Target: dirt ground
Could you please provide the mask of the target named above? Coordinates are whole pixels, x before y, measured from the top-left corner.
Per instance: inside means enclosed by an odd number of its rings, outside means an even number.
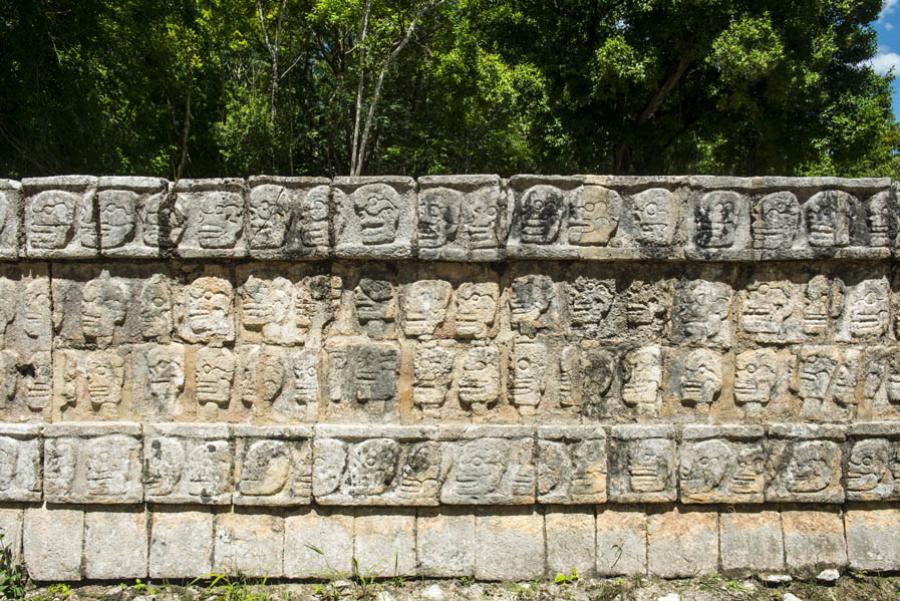
[[[128,583],[78,586],[58,585],[30,588],[26,598],[32,601],[143,601],[155,600],[176,601],[345,601],[456,601],[478,599],[497,601],[726,601],[900,601],[900,576],[866,576],[845,574],[834,584],[795,580],[776,586],[769,586],[754,578],[736,579],[714,576],[669,581],[643,578],[599,579],[558,577],[559,582],[503,583],[479,583],[468,580],[336,580],[318,583],[289,584],[221,579],[216,581],[175,584],[137,581]]]

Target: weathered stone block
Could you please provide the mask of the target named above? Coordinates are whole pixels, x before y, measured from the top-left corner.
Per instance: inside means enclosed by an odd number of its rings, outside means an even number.
[[[605,431],[592,426],[573,426],[567,427],[543,426],[538,428],[537,468],[538,478],[537,483],[538,501],[542,503],[581,504],[604,503],[606,499],[607,479],[607,450]]]
[[[476,516],[476,538],[475,577],[481,580],[503,580],[518,581],[531,580],[542,577],[545,571],[545,548],[543,516],[529,508],[515,509],[492,508],[490,512]]]
[[[616,507],[609,509],[598,510],[596,530],[597,575],[602,576],[610,576],[646,574],[647,570],[647,515],[642,509],[625,507]]]
[[[524,427],[487,426],[483,425],[460,429],[456,432],[442,429],[441,436],[449,440],[444,446],[444,466],[441,473],[446,474],[443,482],[440,499],[441,503],[451,505],[517,505],[534,503],[535,494],[534,442],[532,429]]]
[[[231,503],[233,485],[232,472],[234,449],[227,425],[189,424],[155,424],[146,426],[144,441],[144,479],[147,501],[154,503],[194,503],[224,505]]]
[[[854,569],[876,571],[897,571],[900,565],[900,508],[893,506],[875,508],[861,507],[848,509],[844,515],[850,568]]]
[[[233,431],[236,441],[236,460],[234,504],[260,506],[308,504],[311,500],[312,488],[312,428],[303,426],[255,426],[237,425]]]
[[[176,331],[181,339],[189,343],[199,343],[215,346],[234,340],[234,295],[232,282],[218,274],[209,274],[195,279],[178,290],[173,311]],[[206,394],[201,390],[197,391],[198,402],[205,402]],[[217,376],[226,378],[226,372],[234,370],[232,365],[230,369],[226,367]],[[219,397],[212,395],[209,402],[218,401]],[[205,365],[200,361],[199,369],[203,369]],[[197,387],[202,389],[200,380]],[[227,361],[220,358],[220,362]]]
[[[141,425],[130,423],[110,424],[52,424],[44,427],[44,499],[51,503],[87,503],[110,504],[139,503],[143,501],[143,493],[141,459]]]
[[[665,187],[659,187],[667,182],[651,182],[649,187],[634,193],[625,195],[623,199],[623,210],[621,224],[625,238],[622,243],[640,248],[652,256],[659,255],[658,249],[665,249],[667,253],[675,254],[674,250],[669,248],[676,240],[676,231],[682,209],[674,194]],[[610,183],[614,182],[612,177]]]
[[[280,516],[261,513],[242,513],[225,513],[216,515],[213,566],[214,572],[262,578],[277,578],[283,576],[284,526],[284,519]]]
[[[718,515],[716,511],[682,508],[675,508],[664,512],[648,516],[648,562],[650,575],[666,578],[687,577],[716,572],[719,564],[718,550]]]
[[[734,512],[722,511],[719,517],[721,564],[723,570],[780,570],[784,568],[784,549],[780,514],[776,511],[748,511],[743,509]]]
[[[674,501],[676,497],[676,452],[673,428],[666,426],[625,425],[613,427],[610,445],[610,473],[609,478],[610,500],[614,502],[661,502]]]
[[[32,502],[41,500],[42,477],[41,462],[41,446],[39,438],[40,427],[36,425],[14,424],[0,424],[0,501]]]
[[[0,258],[15,258],[19,255],[18,244],[19,218],[22,201],[22,187],[20,183],[12,180],[0,179]]]
[[[436,429],[427,427],[401,426],[367,426],[363,427],[319,425],[315,445],[315,464],[313,472],[313,493],[318,503],[330,505],[437,505],[441,480],[442,444],[435,440]]]
[[[58,350],[53,352],[55,403],[59,421],[112,421],[129,419],[131,411],[127,396],[131,385],[126,380],[126,367],[130,362],[127,346],[100,350]]]
[[[415,546],[416,542],[415,525],[415,513],[411,511],[387,513],[383,510],[364,509],[357,512],[354,522],[354,555],[360,575],[367,577],[391,577],[416,575],[417,566]]]
[[[850,426],[850,439],[845,467],[847,499],[854,501],[876,501],[900,499],[900,422],[871,422],[863,424],[855,424]]]
[[[23,556],[29,577],[36,581],[73,581],[81,579],[82,554],[84,530],[84,515],[83,511],[40,507],[42,508],[26,508],[24,517]]]
[[[96,234],[95,226],[91,222],[99,179],[91,176],[56,176],[39,178],[25,178],[22,183],[22,191],[24,196],[26,241],[25,249],[27,256],[37,258],[83,258],[96,257],[99,253],[98,245],[91,246],[91,240]]]
[[[397,259],[410,257],[412,253],[411,241],[415,231],[415,207],[416,197],[414,180],[406,177],[373,177],[338,177],[333,180],[335,252],[338,257],[358,257],[378,259]]]
[[[170,223],[169,228],[173,241],[177,243],[178,256],[191,258],[210,257],[241,257],[246,255],[246,238],[244,233],[245,187],[243,180],[232,178],[219,179],[181,179],[173,186],[176,197],[173,209],[169,216]],[[173,227],[174,220],[181,228]]]
[[[247,220],[247,245],[251,257],[262,259],[314,259],[328,256],[330,249],[329,239],[330,199],[330,179],[318,177],[297,177],[253,176],[247,181],[250,187]]]
[[[505,230],[507,226],[506,200],[500,189],[500,178],[495,175],[462,175],[458,176],[425,176],[418,179],[419,187],[417,213],[418,221],[417,246],[419,259],[431,260],[472,261],[492,261],[502,258],[501,241],[505,240]]]
[[[1,508],[0,513],[0,543],[0,547],[4,548],[9,550],[14,561],[21,563],[22,559],[22,553],[24,510],[20,508]]]
[[[163,255],[170,246],[164,233],[169,223],[166,211],[170,183],[154,177],[100,177],[96,201],[99,224],[92,215],[82,227],[81,235],[92,247],[96,247],[99,231],[99,248],[103,256],[137,258],[157,257]]]
[[[212,573],[214,514],[208,510],[184,507],[156,507],[152,513],[149,558],[149,577],[154,578],[191,578]]]
[[[546,176],[516,175],[509,180],[508,184],[513,202],[512,213],[507,249],[509,256],[520,257],[549,258],[577,257],[579,245],[591,238],[595,225],[585,209],[583,178],[576,176]]]
[[[842,427],[830,425],[791,424],[773,424],[769,428],[766,500],[770,501],[838,503],[844,501],[844,491],[841,483],[842,471],[842,452],[840,444],[844,439],[845,433]]]
[[[786,561],[789,568],[797,569],[815,566],[826,566],[839,567],[847,564],[847,553],[844,535],[844,527],[839,510],[789,510],[785,509],[781,512]]]
[[[695,194],[690,197],[688,210],[690,215],[687,219],[688,257],[699,259],[721,259],[732,255],[748,247],[750,240],[750,231],[749,198],[732,190],[716,190]]]
[[[84,552],[83,561],[84,577],[90,579],[104,579],[145,578],[148,573],[148,522],[146,512],[142,509],[117,509],[101,511],[87,511],[84,517]]]
[[[439,509],[419,509],[416,524],[416,545],[419,576],[446,578],[473,576],[475,569],[475,516],[469,510],[447,508]]]
[[[545,513],[546,548],[548,576],[554,576],[558,574],[570,574],[574,569],[579,576],[589,576],[595,574],[597,562],[595,538],[596,534],[595,516],[592,508],[575,508],[549,507]]]
[[[284,555],[284,576],[290,578],[332,578],[345,577],[351,574],[353,569],[353,526],[354,518],[352,513],[320,508],[315,508],[287,514],[285,518]]]
[[[682,432],[682,441],[679,447],[679,483],[681,501],[685,503],[763,503],[766,454],[763,442],[764,429],[760,426],[713,426],[687,425]]]

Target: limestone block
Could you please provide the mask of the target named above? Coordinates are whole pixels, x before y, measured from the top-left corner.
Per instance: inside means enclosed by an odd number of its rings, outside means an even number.
[[[734,365],[733,400],[744,416],[753,416],[763,414],[766,409],[785,394],[789,386],[793,358],[788,351],[764,348],[747,350],[736,354]]]
[[[687,257],[693,259],[717,260],[736,255],[748,247],[750,242],[750,203],[748,197],[732,190],[719,190],[693,193],[688,201],[688,211],[690,216],[686,218],[688,246]]]
[[[679,480],[680,498],[683,503],[762,503],[764,498],[766,454],[763,442],[764,429],[760,426],[717,426],[687,425],[682,431],[682,441],[679,447]]]
[[[416,526],[416,542],[418,569],[419,575],[431,577],[445,578],[473,576],[475,569],[475,516],[469,511],[450,508],[433,509],[423,508],[418,511]]]
[[[169,507],[155,507],[152,516],[149,557],[149,578],[191,578],[212,573],[214,515],[209,511],[201,508]]]
[[[353,290],[353,312],[359,330],[373,339],[392,339],[396,337],[396,331],[395,322],[398,310],[396,276],[388,270],[375,269],[367,270],[356,280],[355,285],[351,283]]]
[[[116,509],[103,511],[88,511],[84,517],[84,555],[83,559],[84,577],[90,579],[106,579],[145,578],[148,573],[148,530],[147,515],[143,509]]]
[[[382,577],[415,576],[417,568],[415,545],[416,541],[414,512],[387,513],[383,510],[373,509],[361,509],[356,515],[354,522],[354,556],[360,575],[364,577]]]
[[[283,575],[284,520],[281,516],[258,513],[224,513],[216,516],[213,562],[213,570],[217,573],[232,574],[260,578],[277,578]]]
[[[400,349],[396,343],[380,342],[364,342],[356,338],[348,340],[330,340],[327,349],[328,396],[334,411],[356,411],[365,415],[377,415],[392,414],[396,411],[397,389],[397,382],[400,369]]]
[[[132,423],[95,424],[51,424],[44,426],[44,499],[51,503],[81,503],[116,504],[139,503],[143,501],[143,492],[141,460],[141,425]]]
[[[625,407],[633,409],[637,415],[658,416],[661,406],[662,358],[660,345],[647,345],[629,349],[622,354],[621,361],[622,384],[621,389],[621,399]]]
[[[500,178],[495,175],[460,175],[456,176],[426,176],[418,178],[419,192],[417,202],[417,257],[426,260],[473,261],[494,261],[502,258],[504,253],[501,247],[507,225],[506,199],[500,189]]]
[[[127,367],[131,360],[128,346],[96,350],[58,350],[53,352],[54,383],[55,401],[54,414],[64,421],[83,420],[96,421],[125,420],[132,416],[130,398],[131,382],[126,379],[128,372]]]
[[[607,448],[605,432],[601,429],[591,426],[572,426],[568,427],[542,426],[538,428],[537,465],[537,500],[541,503],[576,504],[606,503],[607,489]]]
[[[481,580],[497,580],[524,581],[543,577],[545,572],[545,549],[543,517],[529,508],[513,509],[492,508],[488,513],[476,515],[475,533],[476,537],[475,578]]]
[[[240,410],[260,420],[274,419],[278,421],[299,420],[305,421],[314,418],[317,411],[319,398],[319,366],[322,359],[316,350],[291,350],[276,346],[264,345],[246,345],[237,348],[235,386],[240,402]]]
[[[0,258],[16,258],[19,253],[18,248],[19,216],[21,211],[22,201],[22,185],[18,182],[6,179],[0,179]]]
[[[569,328],[574,335],[581,339],[612,338],[625,326],[622,322],[623,315],[616,302],[616,282],[614,278],[597,278],[574,271],[569,277],[569,281],[563,285]]]
[[[149,343],[131,347],[131,399],[132,415],[150,421],[168,421],[175,420],[189,411],[190,407],[186,392],[186,379],[185,368],[187,353],[185,346],[177,343],[160,344]]]
[[[508,378],[509,393],[508,398],[522,416],[533,416],[537,411],[550,387],[551,365],[551,348],[545,342],[523,338],[515,340],[511,353],[510,370]]]
[[[830,317],[836,307],[827,307],[828,286],[823,290],[818,290],[818,283],[814,283],[811,289],[806,285],[793,282],[784,277],[782,273],[772,273],[767,270],[762,272],[735,294],[736,319],[739,332],[750,339],[763,343],[801,342],[827,330]],[[806,312],[823,300],[817,296],[824,291],[826,295],[824,306],[814,307],[817,323],[813,328],[807,328]]]
[[[511,328],[526,336],[532,337],[537,331],[548,330],[557,330],[560,326],[560,302],[561,294],[557,286],[549,276],[536,274],[531,274],[518,277],[511,282],[508,293],[508,301],[510,313],[509,319]]]
[[[498,404],[501,394],[500,367],[501,355],[498,346],[488,344],[484,346],[473,346],[459,350],[461,362],[455,384],[460,408],[475,415],[485,415]]]
[[[400,259],[412,256],[412,240],[415,230],[416,201],[415,182],[411,178],[401,177],[374,176],[370,177],[338,177],[333,180],[335,254],[340,257],[360,257],[376,259]]]
[[[194,279],[178,291],[174,308],[175,326],[179,337],[186,342],[219,345],[234,340],[234,297],[233,286],[229,280],[217,274],[210,274]]]
[[[729,283],[701,280],[683,280],[677,286],[673,303],[672,316],[672,342],[684,344],[697,344],[728,348],[733,344],[734,327],[729,318],[733,291]]]
[[[251,257],[262,259],[310,259],[328,256],[330,251],[329,222],[331,211],[329,179],[320,177],[297,177],[253,176],[247,181],[250,187],[247,220],[247,246]]]
[[[487,338],[495,327],[498,310],[498,301],[500,294],[499,287],[496,282],[463,282],[457,288],[454,295],[451,311],[451,321],[453,325],[454,337],[458,339],[480,339]]]
[[[30,578],[36,581],[73,581],[81,579],[82,554],[84,530],[84,512],[77,510],[38,507],[25,509],[24,520],[23,553],[26,569]]]
[[[100,176],[96,198],[98,223],[93,214],[84,216],[86,220],[81,226],[81,234],[84,244],[96,249],[99,233],[99,249],[104,257],[145,258],[162,256],[170,247],[164,234],[169,226],[166,210],[167,204],[173,200],[169,195],[169,183],[163,179],[143,177]]]
[[[619,359],[615,353],[606,349],[597,347],[583,348],[577,345],[568,345],[559,350],[559,374],[557,390],[557,402],[560,409],[589,417],[599,417],[611,410],[611,401],[615,394]],[[658,398],[654,393],[653,398]]]
[[[849,508],[844,515],[850,568],[854,569],[876,571],[896,571],[900,565],[900,533],[897,526],[900,521],[900,508],[891,506],[882,508]]]
[[[673,429],[668,426],[623,425],[613,427],[609,455],[609,496],[611,501],[625,503],[635,502],[646,503],[668,502],[676,500],[676,452]]]
[[[311,501],[312,487],[312,428],[303,426],[258,426],[236,425],[233,431],[236,441],[235,489],[233,499],[234,505],[271,506],[307,505]]]
[[[720,514],[720,549],[722,570],[752,570],[769,571],[782,570],[784,566],[784,549],[780,516],[777,511],[764,511],[754,512],[743,510],[734,512],[724,511]]]
[[[40,501],[42,484],[40,429],[38,425],[14,424],[0,424],[0,501],[29,502]]]
[[[666,362],[668,366],[668,385],[669,395],[686,408],[699,414],[708,414],[713,406],[720,400],[723,384],[723,354],[715,350],[701,348],[699,349],[680,349],[667,353]]]
[[[58,347],[105,349],[127,343],[144,342],[145,320],[149,318],[150,309],[143,303],[148,299],[145,292],[146,278],[159,274],[157,281],[168,281],[167,268],[159,263],[136,265],[106,263],[102,264],[63,264],[54,269],[52,288],[54,328]],[[159,315],[164,309],[153,308],[152,312]],[[142,302],[133,302],[138,297]]]
[[[857,394],[857,383],[860,374],[861,350],[854,348],[841,348],[836,346],[810,345],[797,348],[795,377],[792,387],[801,401],[800,417],[812,421],[845,421],[855,414],[859,400]]]
[[[0,332],[3,349],[17,354],[20,361],[26,362],[33,353],[50,350],[52,330],[51,289],[47,264],[18,262],[0,266]]]
[[[718,568],[718,515],[716,511],[682,508],[675,508],[661,513],[648,516],[648,560],[650,575],[666,578],[688,577],[715,572]]]
[[[21,565],[22,559],[23,528],[24,514],[23,508],[2,508],[0,511],[0,547],[10,550],[12,559]]]
[[[533,503],[535,498],[534,438],[531,428],[481,425],[466,428],[454,433],[448,429],[441,432],[441,436],[449,440],[444,444],[442,473],[444,477],[440,497],[441,503],[451,505],[520,505]]]
[[[873,418],[886,419],[895,419],[900,413],[900,348],[893,346],[868,346],[864,352],[862,371],[864,380],[863,397],[860,408],[860,412],[864,411]],[[899,326],[895,329],[900,333],[900,319],[896,319]]]
[[[400,323],[403,331],[407,337],[430,337],[434,335],[437,328],[443,324],[446,319],[448,307],[452,291],[452,286],[449,282],[440,280],[419,280],[405,286],[401,292],[400,299]]]
[[[839,567],[847,564],[847,551],[844,535],[844,526],[839,510],[790,510],[786,509],[781,512],[786,562],[789,568],[797,569],[815,566],[828,566]]]
[[[844,500],[844,492],[841,481],[842,475],[842,452],[840,444],[846,436],[841,426],[804,424],[774,424],[769,426],[766,500],[778,502],[808,502],[839,503]]]
[[[675,196],[669,189],[662,187],[648,187],[638,192],[624,195],[621,222],[620,226],[625,236],[624,244],[635,246],[651,253],[656,249],[669,247],[675,242],[677,225],[680,219],[680,207]],[[658,184],[663,182],[653,182]]]
[[[610,576],[646,574],[647,570],[647,516],[643,510],[627,507],[617,507],[610,509],[597,510],[596,536],[597,576]]]
[[[144,441],[144,480],[146,491],[146,501],[154,503],[195,503],[217,505],[230,505],[233,490],[232,471],[234,450],[227,426],[223,424],[155,424],[146,426]]]
[[[141,280],[134,289],[138,295],[139,321],[135,329],[139,331],[143,340],[164,343],[169,342],[173,335],[174,322],[173,305],[176,292],[180,288],[166,274],[157,271]]]
[[[412,399],[413,405],[423,416],[432,417],[440,417],[446,405],[456,405],[449,403],[452,384],[454,377],[458,377],[458,368],[456,360],[460,351],[448,341],[436,341],[435,340],[416,343],[412,349],[413,354],[412,363],[413,380]]]
[[[311,508],[297,513],[290,513],[285,516],[284,561],[284,576],[290,578],[323,578],[327,579],[345,577],[351,574],[353,569],[353,514],[319,508]]]
[[[435,440],[434,428],[407,426],[355,426],[319,425],[315,442],[315,463],[313,471],[313,493],[318,503],[325,505],[437,505],[442,473],[442,444]]]
[[[890,295],[890,287],[887,277],[881,277],[862,280],[855,284],[846,286],[845,293],[844,309],[836,323],[835,340],[845,342],[867,340],[878,340],[887,332],[888,324],[888,311]]]
[[[22,193],[24,197],[26,238],[25,249],[27,256],[35,258],[86,258],[95,257],[100,253],[96,240],[96,226],[91,223],[97,194],[98,178],[78,175],[35,178],[27,178],[22,181]]]
[[[851,425],[845,470],[847,499],[853,501],[876,501],[900,499],[900,422],[870,422]]]
[[[597,563],[595,537],[596,533],[595,518],[593,508],[548,508],[545,514],[545,522],[548,576],[554,576],[558,574],[571,574],[574,568],[579,576],[589,576],[595,573]]]
[[[219,179],[182,179],[175,184],[174,190],[176,197],[173,212],[169,217],[184,224],[174,241],[178,243],[176,251],[179,256],[192,258],[209,257],[243,257],[247,254],[244,230],[245,198],[245,185],[243,180],[232,178]]]
[[[237,267],[237,312],[240,325],[239,336],[241,341],[246,342],[285,345],[316,343],[323,338],[325,329],[331,322],[340,303],[341,293],[341,280],[339,276],[315,274],[306,269],[280,264],[276,267],[263,267],[258,264]]]
[[[849,245],[851,234],[851,213],[854,218],[859,210],[858,201],[852,194],[839,190],[824,190],[814,194],[800,206],[805,224],[805,241],[811,248],[831,250]]]

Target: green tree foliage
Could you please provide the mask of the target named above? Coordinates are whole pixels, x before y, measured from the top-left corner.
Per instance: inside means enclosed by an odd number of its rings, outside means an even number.
[[[880,0],[345,0],[4,0],[0,15],[0,175],[17,177],[69,172],[154,174],[169,177],[259,173],[306,174],[482,172],[728,173],[743,174],[894,174],[900,133],[891,111],[890,76],[878,76],[865,63],[877,51],[872,23],[881,8]]]

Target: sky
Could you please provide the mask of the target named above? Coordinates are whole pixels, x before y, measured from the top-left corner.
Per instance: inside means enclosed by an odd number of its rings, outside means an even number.
[[[900,0],[885,0],[882,11],[875,25],[878,35],[878,52],[872,61],[873,68],[880,73],[886,73],[892,70],[898,77],[893,83],[893,109],[895,117],[900,121]]]

